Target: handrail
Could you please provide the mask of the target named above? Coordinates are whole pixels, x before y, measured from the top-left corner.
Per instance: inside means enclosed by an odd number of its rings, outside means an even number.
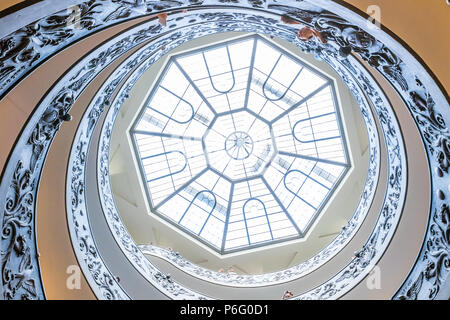
[[[268,34],[278,35],[281,29],[287,34],[284,38],[325,59],[329,58],[337,69],[339,60],[347,64],[351,57],[344,58],[352,51],[378,70],[395,88],[411,112],[423,140],[431,171],[432,199],[430,210],[430,220],[422,249],[410,274],[394,298],[411,298],[434,299],[443,287],[448,290],[449,265],[439,263],[449,251],[449,242],[441,228],[443,221],[439,217],[448,216],[449,209],[446,201],[450,195],[448,187],[450,181],[448,144],[450,140],[448,124],[450,120],[449,105],[445,94],[418,60],[382,29],[373,32],[383,43],[364,31],[367,27],[362,18],[331,0],[318,0],[315,4],[327,5],[328,12],[310,3],[295,2],[293,7],[291,1],[268,3],[262,8],[257,2],[227,5],[217,2],[221,12],[207,12],[219,21],[225,13],[222,7],[233,8],[232,13],[226,12],[226,19],[239,20],[243,13],[258,12],[249,16],[262,25],[276,26]],[[72,70],[64,83],[60,80],[38,106],[25,127],[11,154],[3,172],[0,187],[0,220],[2,224],[1,261],[3,270],[20,275],[20,259],[30,258],[28,266],[34,271],[27,275],[34,280],[35,292],[28,294],[29,298],[44,298],[34,238],[25,243],[22,235],[10,236],[8,224],[14,221],[12,210],[18,208],[30,218],[26,225],[34,235],[35,205],[37,188],[43,163],[53,137],[65,119],[68,111],[86,84],[99,69],[117,57],[109,50],[105,61],[96,61],[93,65],[85,64],[93,73],[88,76],[80,69],[77,74]],[[85,2],[86,9],[81,30],[67,33],[65,25],[47,25],[44,18],[41,28],[49,32],[37,32],[35,23],[4,39],[4,43],[10,43],[2,56],[0,98],[35,68],[61,49],[93,32],[126,18],[114,18],[114,12],[130,9],[127,20],[143,15],[127,2],[105,0],[95,2],[90,6]],[[303,43],[294,36],[295,27],[283,25],[272,18],[283,14],[288,15],[325,36],[328,44],[318,42],[312,39]],[[352,276],[362,276],[372,260],[376,260],[381,256],[372,250],[377,239],[372,238],[373,242],[369,243],[352,263],[339,275],[340,279],[348,279],[348,270],[352,270]],[[3,276],[1,290],[3,297],[12,299],[26,293],[23,287],[14,287],[12,278]],[[334,297],[338,295],[325,295],[323,286],[307,297]],[[401,172],[391,171],[394,184],[400,183]],[[345,20],[329,11],[349,13]],[[346,291],[348,287],[333,287],[334,293]],[[19,54],[25,52],[19,48],[25,48],[28,53],[23,59],[16,59]],[[18,248],[24,248],[18,252],[18,259],[10,253]],[[122,48],[116,48],[120,53],[131,47],[127,44]],[[75,84],[74,79],[81,80],[80,75],[85,76],[82,83]],[[215,8],[213,0],[204,8]],[[174,2],[172,8],[186,8]],[[98,10],[92,6],[100,4],[104,10]],[[164,32],[154,27],[153,34]],[[95,25],[96,18],[105,23]],[[197,4],[193,12],[204,4]],[[134,46],[139,40],[136,36]],[[69,89],[68,84],[75,85]]]

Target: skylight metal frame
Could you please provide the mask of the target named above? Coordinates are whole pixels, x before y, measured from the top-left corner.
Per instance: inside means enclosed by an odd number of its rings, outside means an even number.
[[[343,129],[339,106],[337,100],[335,85],[334,81],[289,52],[261,36],[254,34],[204,47],[171,56],[165,64],[163,72],[159,75],[157,80],[151,88],[151,92],[130,130],[132,144],[135,151],[141,176],[146,177],[146,173],[142,162],[136,134],[143,134],[167,138],[171,137],[201,142],[203,150],[205,150],[205,137],[214,125],[218,117],[243,111],[247,112],[269,126],[274,148],[274,152],[269,162],[270,165],[276,157],[280,155],[316,161],[328,164],[339,165],[343,170],[319,205],[305,228],[302,232],[264,176],[269,165],[267,165],[261,173],[250,178],[243,178],[234,181],[223,175],[210,165],[207,152],[205,151],[206,167],[180,186],[166,199],[156,205],[153,201],[145,178],[143,183],[149,206],[151,212],[184,232],[189,234],[201,243],[221,254],[226,254],[275,244],[302,238],[309,230],[342,181],[351,166],[347,145],[347,140]],[[344,163],[286,152],[277,150],[272,125],[298,107],[309,100],[326,87],[330,88],[333,106],[336,114],[336,121],[338,125],[345,161]],[[293,84],[301,72],[306,69],[326,80],[323,84],[270,121],[261,116],[248,108],[250,91],[258,40],[280,52],[280,59],[283,54],[303,66],[289,87]],[[204,52],[226,45],[233,81],[233,87],[225,93],[232,91],[235,84],[234,72],[228,46],[249,40],[253,39],[252,53],[245,95],[245,103],[243,108],[235,109],[225,112],[217,112],[191,78],[180,65],[177,59],[183,57],[187,57],[201,52],[204,58]],[[191,137],[155,132],[142,131],[137,129],[138,125],[166,75],[171,64],[177,66],[189,83],[211,112],[213,117],[201,139],[196,137]],[[250,243],[244,246],[225,250],[231,210],[231,202],[236,184],[247,181],[248,182],[257,179],[261,180],[287,217],[297,231],[297,235],[278,239],[273,239],[271,224],[268,223],[272,240],[258,243]],[[217,203],[215,199],[213,208],[198,234],[157,211],[158,209],[208,171],[215,173],[230,183],[230,190],[223,231],[221,245],[219,250],[213,245],[199,236],[209,219]],[[289,89],[288,87],[282,97],[276,100],[283,99]],[[212,84],[213,80],[208,68],[209,78]],[[269,218],[265,208],[265,215],[268,222]],[[188,122],[192,121],[195,115],[194,111],[193,115]],[[195,200],[195,196],[191,203],[186,212]],[[246,226],[247,237],[249,231]],[[260,201],[265,205],[260,199],[252,198]],[[177,97],[182,101],[183,97]],[[192,104],[186,101],[192,108]],[[250,197],[245,203],[252,199]],[[217,92],[222,93],[213,87]],[[208,191],[204,190],[197,193]]]

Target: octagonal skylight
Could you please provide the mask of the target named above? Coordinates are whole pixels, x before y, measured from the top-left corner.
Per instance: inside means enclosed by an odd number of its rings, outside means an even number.
[[[329,199],[349,167],[348,157],[332,80],[268,40],[254,35],[198,49],[171,57],[153,88],[145,105],[131,131],[151,211],[221,254],[303,237]]]

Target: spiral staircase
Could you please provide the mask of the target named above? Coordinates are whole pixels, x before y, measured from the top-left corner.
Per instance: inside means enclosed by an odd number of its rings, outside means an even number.
[[[450,296],[449,226],[450,168],[450,111],[447,91],[448,75],[440,52],[420,48],[416,25],[402,31],[407,22],[398,22],[388,4],[381,6],[381,22],[392,25],[402,38],[366,15],[367,1],[293,0],[194,0],[172,1],[119,0],[59,1],[43,0],[6,4],[0,19],[0,105],[1,154],[0,211],[1,239],[0,252],[1,276],[0,297],[5,300],[34,299],[281,299],[286,291],[294,293],[288,299],[398,299],[447,300]],[[326,76],[342,124],[339,128],[344,146],[348,147],[346,171],[301,236],[254,246],[235,251],[213,250],[207,241],[195,237],[156,212],[152,205],[133,135],[134,125],[145,110],[150,94],[166,66],[178,54],[242,39],[261,39]],[[449,42],[435,33],[427,33],[426,41],[441,47],[444,55]],[[425,5],[415,3],[404,16],[424,15]],[[449,7],[443,1],[426,9],[442,11],[444,16]],[[420,20],[432,30],[447,22]],[[280,160],[278,146],[266,166]],[[186,210],[196,201],[197,193]]]

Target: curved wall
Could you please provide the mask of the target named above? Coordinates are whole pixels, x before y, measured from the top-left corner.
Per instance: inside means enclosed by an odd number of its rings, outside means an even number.
[[[93,298],[91,290],[68,293],[60,286],[64,277],[62,270],[66,270],[63,265],[56,271],[55,262],[64,261],[74,263],[74,256],[71,251],[64,250],[65,257],[61,260],[55,252],[59,250],[59,245],[65,242],[65,248],[69,248],[67,233],[62,232],[61,224],[64,220],[61,211],[61,202],[57,203],[51,188],[60,189],[62,184],[56,179],[52,178],[52,172],[57,166],[62,171],[66,166],[59,163],[60,159],[55,151],[63,153],[68,152],[66,147],[67,141],[62,134],[54,140],[49,154],[40,187],[37,211],[37,220],[38,230],[46,230],[38,234],[38,245],[41,250],[41,264],[45,287],[49,290],[47,294],[49,298],[63,298],[71,296],[75,298]],[[47,74],[46,67],[51,67],[53,63],[61,59],[58,67],[53,66],[51,74],[57,77],[59,71],[60,75],[70,63],[70,59],[79,56],[74,51],[78,45],[75,46],[58,55],[48,62],[40,67],[1,101],[1,112],[8,115],[0,118],[5,122],[1,127],[5,137],[2,141],[2,150],[10,150],[20,130],[15,124],[19,123],[24,124],[28,116],[48,86],[45,81],[36,81],[36,79],[48,79],[41,74]],[[418,190],[408,191],[407,200],[407,206],[404,211],[410,213],[403,216],[399,227],[390,247],[381,260],[380,267],[392,271],[388,266],[400,259],[408,265],[412,265],[422,244],[422,237],[415,237],[412,241],[408,241],[408,236],[412,230],[421,235],[428,219],[428,214],[419,214],[428,212],[426,204],[430,196]],[[419,135],[412,121],[403,121],[403,116],[409,116],[409,112],[401,108],[400,101],[394,91],[385,90],[393,103],[405,134],[412,138],[407,143],[408,159],[412,155],[418,168],[426,164]],[[389,292],[393,295],[410,271],[403,268],[389,273],[385,279],[390,283],[379,296],[375,293],[366,297],[387,298]],[[96,89],[92,88],[85,91],[86,97],[81,96],[73,109],[74,123],[63,126],[63,130],[74,130],[77,119],[89,100],[88,96],[93,94]],[[414,170],[416,167],[409,167],[410,172],[420,173],[407,182],[418,186],[426,177],[425,170]],[[354,288],[346,297],[364,297],[364,288],[362,284]],[[92,40],[94,45],[101,37],[101,33],[83,40],[87,43]],[[2,152],[2,166],[4,166],[8,152]],[[100,75],[93,84],[99,86],[102,79]],[[422,151],[423,158],[414,154]],[[115,31],[109,30],[110,35],[114,34],[119,28]],[[380,78],[379,83],[386,82]],[[83,287],[86,288],[86,284],[83,280]],[[59,274],[53,278],[53,273]],[[56,219],[55,211],[59,215]],[[37,88],[36,83],[42,86]],[[426,206],[422,209],[419,205]],[[68,54],[64,59],[64,53]],[[414,200],[418,201],[415,206]]]

